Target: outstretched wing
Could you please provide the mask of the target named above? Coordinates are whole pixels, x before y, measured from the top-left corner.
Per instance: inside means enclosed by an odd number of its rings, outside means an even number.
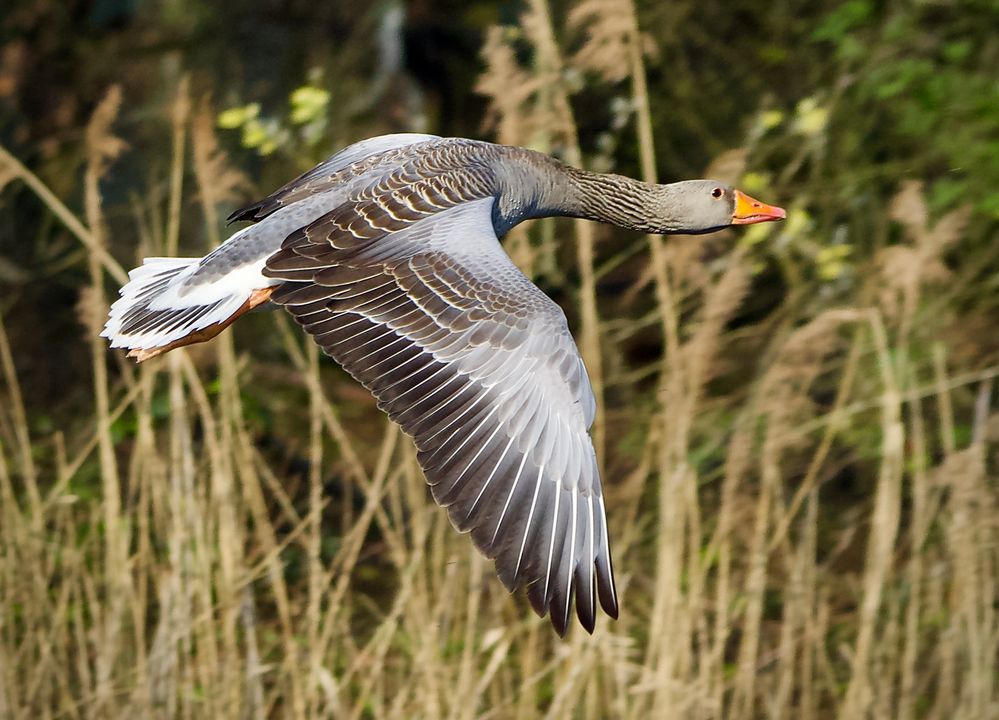
[[[618,610],[600,481],[588,429],[595,413],[592,390],[561,309],[520,273],[500,247],[491,220],[494,199],[472,181],[456,186],[442,176],[419,185],[419,193],[390,180],[359,195],[286,239],[282,249],[268,260],[264,275],[284,281],[270,299],[286,307],[324,350],[376,396],[379,406],[416,441],[419,461],[436,499],[460,531],[468,531],[481,551],[494,560],[500,578],[511,591],[526,584],[531,605],[541,615],[549,612],[556,631],[564,635],[574,594],[579,619],[588,632],[594,628],[596,599],[613,618]]]

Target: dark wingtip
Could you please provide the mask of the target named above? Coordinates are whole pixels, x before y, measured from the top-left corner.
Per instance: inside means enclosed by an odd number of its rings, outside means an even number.
[[[619,607],[616,598],[613,601],[613,605],[609,606],[602,601],[601,604],[606,614],[614,620],[619,619]]]
[[[532,608],[537,615],[542,618],[548,615],[553,628],[560,638],[565,638],[568,627],[568,620],[567,615],[559,613],[553,610],[549,615],[546,600],[550,602],[550,598],[545,598],[543,583],[538,582],[534,582],[527,587],[527,591],[528,599]]]
[[[230,225],[235,222],[246,220],[254,220],[258,205],[253,205],[251,206],[238,209],[229,215],[226,219],[226,225]]]
[[[577,617],[580,623],[587,633],[592,635],[595,629],[596,616],[592,611],[588,612],[584,611],[578,603],[577,600]]]
[[[547,610],[545,603],[545,599],[543,591],[543,584],[539,582],[535,581],[528,588],[527,595],[532,608],[539,617],[544,617]]]
[[[552,612],[550,617],[552,626],[560,638],[564,639],[567,633],[568,626],[567,617],[562,613]]]
[[[567,631],[569,624],[569,620],[572,615],[572,609],[574,594],[574,588],[571,584],[567,586],[557,582],[551,597],[550,611],[551,621],[556,631],[560,637],[564,637]]]
[[[612,563],[609,556],[598,555],[596,564],[597,570],[597,589],[600,604],[606,614],[616,620],[619,615],[619,607],[614,578]]]
[[[239,221],[245,221],[256,222],[262,220],[274,211],[281,207],[282,203],[278,200],[273,199],[274,195],[269,196],[269,197],[249,205],[242,207],[236,210],[227,217],[227,225]]]
[[[596,619],[594,577],[592,573],[588,575],[582,570],[577,570],[576,581],[576,614],[579,621],[589,634],[593,633],[595,626]]]
[[[598,588],[598,593],[600,604],[606,614],[617,621],[619,615],[619,605],[615,590],[611,584],[605,583],[599,583]]]

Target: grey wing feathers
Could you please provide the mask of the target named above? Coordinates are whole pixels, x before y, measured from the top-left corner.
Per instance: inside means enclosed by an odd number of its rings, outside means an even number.
[[[410,146],[425,142],[440,140],[439,136],[415,133],[399,133],[370,138],[350,145],[265,198],[235,211],[227,218],[228,222],[243,220],[259,221],[279,209],[309,196],[325,192],[345,182],[344,172],[355,176],[362,175],[379,164],[390,164]]]
[[[531,604],[539,614],[550,613],[555,630],[564,635],[574,595],[579,621],[592,632],[597,602],[614,618],[618,613],[601,487],[588,429],[593,417],[592,391],[561,310],[517,270],[500,248],[491,224],[492,197],[469,198],[481,192],[474,179],[461,185],[463,196],[453,187],[412,180],[396,188],[389,177],[377,188],[337,208],[290,237],[268,261],[264,275],[283,281],[271,298],[288,309],[319,345],[377,397],[379,406],[415,440],[420,462],[435,498],[459,530],[470,532],[478,548],[496,563],[498,575],[510,590],[525,584]]]

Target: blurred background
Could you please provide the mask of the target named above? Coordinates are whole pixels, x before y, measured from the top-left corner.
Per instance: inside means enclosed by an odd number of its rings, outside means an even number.
[[[999,372],[999,1],[593,0],[317,2],[264,0],[6,0],[0,19],[0,718],[999,718],[999,416],[994,379]],[[149,255],[200,255],[229,235],[222,219],[352,141],[394,131],[421,131],[529,146],[581,166],[655,180],[716,176],[789,211],[788,221],[702,237],[659,239],[592,224],[548,219],[517,228],[504,242],[519,266],[565,309],[600,399],[594,438],[603,471],[622,608],[619,622],[601,618],[592,638],[577,627],[561,642],[520,596],[508,596],[491,569],[432,503],[410,447],[357,384],[317,352],[280,312],[255,312],[215,341],[136,366],[96,336],[126,271]]]

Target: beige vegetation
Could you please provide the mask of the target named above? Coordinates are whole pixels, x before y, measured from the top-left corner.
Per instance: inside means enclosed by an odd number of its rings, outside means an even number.
[[[994,298],[979,308],[951,304],[950,288],[984,280],[946,258],[964,237],[972,210],[960,206],[934,218],[919,182],[902,183],[879,223],[899,236],[847,267],[856,279],[847,298],[825,295],[826,282],[789,260],[787,298],[746,318],[766,246],[798,242],[834,277],[845,258],[822,252],[833,244],[811,220],[707,238],[604,240],[611,231],[590,223],[545,221],[519,228],[505,241],[518,265],[559,287],[600,402],[594,437],[602,465],[622,604],[621,620],[600,619],[593,637],[576,628],[561,642],[521,597],[508,597],[492,570],[431,501],[408,441],[278,312],[248,317],[245,329],[135,367],[98,337],[113,291],[142,255],[179,253],[183,208],[200,208],[206,247],[223,239],[221,217],[248,190],[215,138],[216,107],[181,81],[173,91],[162,193],[133,198],[133,254],[113,258],[101,192],[125,146],[115,135],[123,94],[110,89],[86,127],[81,211],[0,147],[0,187],[26,186],[84,247],[89,284],[77,307],[91,353],[71,360],[92,365],[92,417],[69,430],[33,428],[18,370],[28,363],[0,319],[0,718],[180,717],[187,718],[933,718],[945,720],[999,718],[999,493],[995,475],[999,414],[993,406],[999,355],[977,334],[996,331]],[[572,53],[560,45],[546,0],[530,0],[514,40],[532,47],[534,62],[526,66],[506,29],[489,32],[478,89],[490,99],[490,127],[498,141],[560,151],[571,164],[586,164],[566,83],[568,71],[629,84],[641,175],[655,180],[652,112],[644,64],[651,48],[629,0],[586,0],[568,14],[568,24],[591,39]],[[798,118],[801,147],[774,175],[789,178],[821,151],[824,120],[804,106]],[[710,172],[732,180],[745,177],[757,138],[751,132],[741,147],[720,157]],[[270,431],[305,461],[294,468],[262,444],[258,411],[279,417]],[[648,334],[662,338],[659,357],[637,361],[622,349]],[[806,201],[787,189],[789,211],[804,217]],[[276,351],[259,352],[254,338],[275,337]],[[623,292],[600,292],[607,278],[616,278]]]

